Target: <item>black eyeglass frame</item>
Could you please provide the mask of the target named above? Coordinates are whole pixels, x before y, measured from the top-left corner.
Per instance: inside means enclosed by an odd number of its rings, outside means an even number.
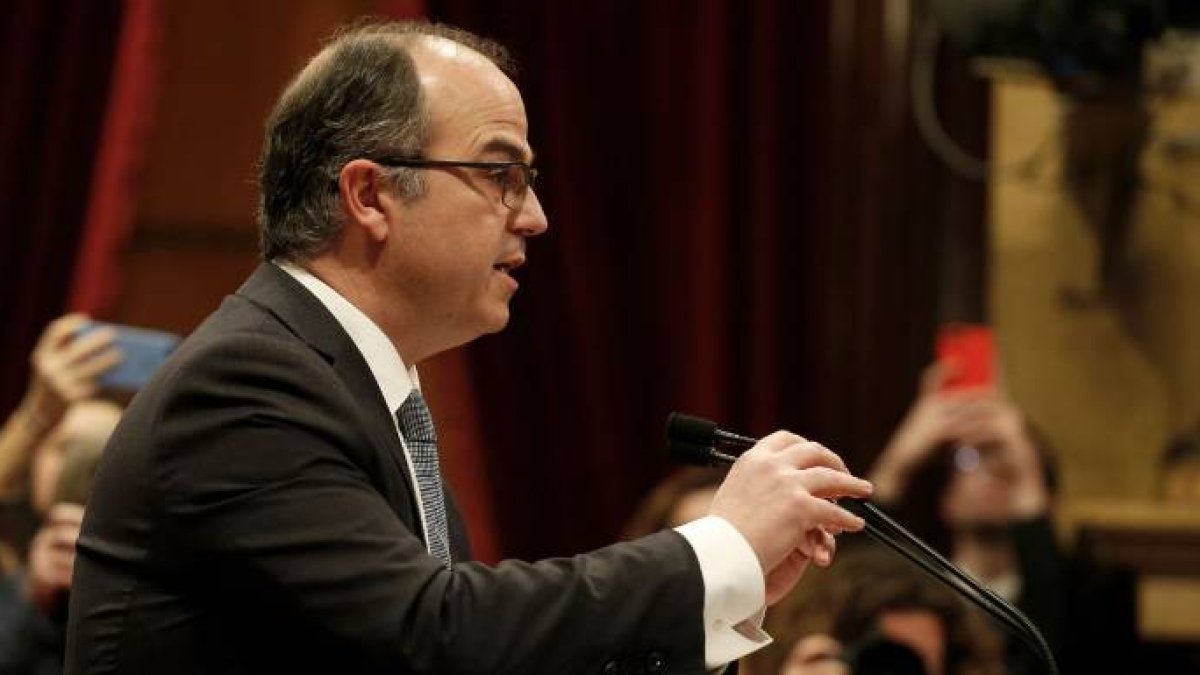
[[[534,188],[540,170],[525,162],[516,160],[493,162],[425,159],[421,158],[405,158],[383,157],[368,159],[382,165],[395,168],[470,168],[496,171],[520,168],[524,176],[524,185],[518,194],[514,195],[514,203],[509,204],[510,194],[514,190],[506,178],[501,184],[501,202],[509,209],[519,209],[528,191]]]

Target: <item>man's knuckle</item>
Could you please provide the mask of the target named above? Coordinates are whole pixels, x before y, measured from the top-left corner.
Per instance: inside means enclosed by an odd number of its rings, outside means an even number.
[[[812,497],[808,490],[802,486],[797,486],[790,494],[790,498],[791,502],[795,508],[806,510],[812,507],[810,503]]]

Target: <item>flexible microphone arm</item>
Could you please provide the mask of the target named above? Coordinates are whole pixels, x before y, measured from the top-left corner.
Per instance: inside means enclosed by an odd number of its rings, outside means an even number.
[[[923,570],[929,575],[981,609],[1016,635],[1043,660],[1047,674],[1058,675],[1058,667],[1052,651],[1039,630],[1020,610],[994,592],[980,584],[867,500],[847,499],[838,500],[839,505],[863,518],[867,535],[890,548]],[[733,464],[740,454],[754,445],[755,439],[722,430],[712,421],[679,413],[673,413],[668,417],[667,430],[668,449],[672,457],[685,463],[713,466]]]

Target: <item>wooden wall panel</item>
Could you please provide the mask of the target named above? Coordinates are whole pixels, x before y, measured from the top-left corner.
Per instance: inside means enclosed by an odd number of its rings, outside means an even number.
[[[991,295],[1007,376],[1014,396],[1046,433],[1059,455],[1067,498],[1152,498],[1161,491],[1163,454],[1170,440],[1186,435],[1197,441],[1200,421],[1200,313],[1195,300],[1200,289],[1200,196],[1196,180],[1200,151],[1194,142],[1198,94],[1160,101],[1151,110],[1152,130],[1140,155],[1128,235],[1115,249],[1111,275],[1104,274],[1102,237],[1064,183],[1063,155],[1068,105],[1040,81],[1001,81],[996,86],[994,144],[1000,162],[1012,162],[1042,145],[1041,160],[1028,171],[995,181],[992,190],[992,242],[994,261]]]
[[[182,334],[188,333],[219,304],[222,297],[236,289],[258,262],[252,253],[253,238],[219,239],[220,246],[170,243],[155,239],[141,243],[127,255],[125,269],[125,290],[115,311],[120,322],[136,325],[154,326]]]
[[[294,72],[309,58],[326,35],[367,8],[364,0],[261,0],[249,3],[236,0],[189,0],[165,3],[164,79],[154,132],[148,150],[147,169],[133,237],[125,256],[126,275],[112,320],[188,332],[228,293],[237,287],[256,261],[255,209],[256,205],[255,164],[261,143],[263,123],[273,101]]]

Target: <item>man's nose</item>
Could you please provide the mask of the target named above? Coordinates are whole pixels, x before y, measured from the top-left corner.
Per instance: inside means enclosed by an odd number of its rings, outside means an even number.
[[[512,228],[516,233],[527,237],[540,235],[548,229],[548,222],[545,213],[534,189],[530,187],[527,192],[513,220]]]

